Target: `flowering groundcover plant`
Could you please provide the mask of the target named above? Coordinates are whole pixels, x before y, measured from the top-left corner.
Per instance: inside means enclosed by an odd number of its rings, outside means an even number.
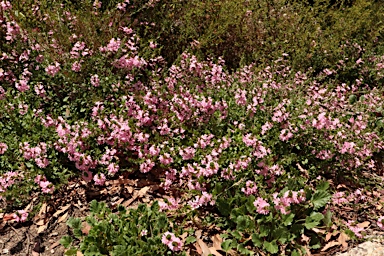
[[[183,51],[178,61],[169,66],[158,53],[154,41],[142,46],[139,37],[131,27],[123,22],[109,23],[111,34],[101,42],[89,42],[79,33],[77,17],[62,6],[57,9],[62,18],[58,20],[35,7],[32,12],[52,26],[63,23],[73,33],[66,44],[60,44],[57,37],[59,30],[50,30],[46,36],[49,43],[41,41],[42,32],[27,31],[19,25],[20,16],[8,1],[1,1],[1,34],[7,41],[1,46],[0,93],[0,161],[1,167],[0,192],[8,210],[15,210],[14,220],[24,222],[29,214],[22,209],[32,192],[50,196],[71,178],[80,177],[91,186],[104,186],[106,180],[115,178],[122,172],[149,174],[160,170],[161,187],[171,197],[150,207],[140,206],[137,211],[119,208],[120,216],[94,201],[91,205],[92,216],[87,219],[92,228],[88,235],[82,234],[79,221],[73,219],[68,223],[81,243],[79,248],[85,255],[97,252],[103,255],[120,253],[132,245],[137,255],[151,252],[160,255],[164,253],[183,253],[184,247],[193,242],[193,232],[189,232],[189,241],[181,239],[187,221],[199,215],[207,226],[214,225],[221,231],[223,252],[234,250],[245,255],[261,250],[271,254],[282,253],[301,256],[308,248],[314,250],[321,248],[325,234],[313,231],[320,228],[330,232],[339,217],[332,210],[337,205],[364,201],[364,191],[331,194],[335,187],[329,185],[341,177],[360,177],[363,171],[380,172],[380,155],[383,149],[383,119],[382,56],[366,53],[359,45],[346,42],[341,47],[352,54],[339,62],[335,70],[326,69],[316,73],[291,70],[288,54],[284,54],[274,62],[260,66],[251,64],[229,73],[222,59],[201,61],[192,53]],[[338,226],[350,230],[351,235],[360,238],[362,229],[350,221]],[[163,223],[156,232],[151,225],[157,225],[150,215],[159,210]],[[117,6],[116,14],[127,13],[132,3],[126,1]],[[129,216],[134,233],[127,234],[124,222]],[[100,11],[100,1],[90,7],[94,14]],[[72,240],[67,236],[61,241],[69,247]],[[109,232],[106,237],[100,236],[99,230]],[[378,226],[382,228],[382,218],[377,216]],[[353,79],[348,80],[348,72],[353,74]],[[171,227],[173,221],[179,225]],[[149,220],[143,220],[146,213]]]

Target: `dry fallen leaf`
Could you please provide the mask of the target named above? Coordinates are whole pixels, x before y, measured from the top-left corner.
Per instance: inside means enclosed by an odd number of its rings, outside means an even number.
[[[327,231],[325,230],[320,229],[316,228],[313,228],[312,230],[317,233],[323,234]]]
[[[58,246],[59,244],[60,246],[60,241],[56,241],[58,242],[53,243],[50,247],[51,250]]]
[[[198,243],[202,250],[202,255],[205,256],[209,256],[210,253],[211,255],[211,252],[207,245],[200,239],[197,239],[197,243]]]
[[[199,255],[202,255],[203,253],[202,249],[201,248],[197,242],[196,241],[195,246],[196,250]]]
[[[39,256],[39,253],[32,250],[32,256]]]
[[[69,205],[71,204],[67,205],[63,207],[59,210],[53,214],[53,217],[57,217],[58,216],[62,213],[66,211],[71,205]]]
[[[41,219],[36,222],[34,223],[39,226],[40,226],[45,224],[45,220],[43,219]]]
[[[337,241],[332,241],[328,243],[321,249],[321,251],[325,251],[332,247],[339,245],[341,244]]]
[[[310,240],[311,239],[307,236],[303,234],[301,236],[301,241],[305,243],[305,244],[309,244],[308,243]]]
[[[58,220],[58,224],[59,223],[66,221],[68,217],[69,213],[67,211],[65,214],[61,216]]]
[[[197,230],[195,233],[196,239],[200,239],[201,235],[202,235],[202,231],[201,230]]]
[[[346,249],[348,247],[348,243],[346,241],[350,240],[350,237],[348,235],[343,232],[342,234],[341,232],[338,238],[338,242],[343,246],[343,249]]]
[[[14,219],[14,215],[12,214],[6,214],[3,216],[3,220],[5,221],[9,221]]]
[[[214,246],[215,250],[222,250],[221,245],[223,240],[222,239],[219,234],[217,234],[213,236],[212,238],[213,244],[213,248]]]
[[[370,222],[369,221],[365,221],[365,222],[360,223],[355,226],[358,226],[360,228],[365,228],[369,226],[370,224]]]
[[[217,256],[224,256],[222,254],[217,251],[214,247],[210,247],[209,249],[212,255]]]
[[[146,187],[141,188],[138,192],[136,191],[134,191],[134,194],[131,199],[128,200],[122,204],[125,208],[126,207],[128,206],[138,198],[140,198],[144,196],[150,189],[150,187],[148,186]]]
[[[79,251],[77,251],[76,255],[79,256],[83,256],[83,254]]]
[[[150,187],[148,186],[141,188],[138,193],[138,197],[140,197],[140,198],[144,196],[150,189]]]
[[[44,214],[46,214],[47,208],[47,204],[45,203],[43,203],[38,214],[40,216]]]
[[[43,225],[39,226],[38,231],[37,229],[38,234],[39,234],[45,231],[47,227],[47,223],[46,225]]]

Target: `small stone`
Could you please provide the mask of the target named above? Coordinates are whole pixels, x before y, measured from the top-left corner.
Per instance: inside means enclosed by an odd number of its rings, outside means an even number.
[[[9,250],[7,249],[3,249],[3,253],[2,251],[3,254],[8,254],[9,252]]]
[[[50,252],[52,253],[50,254],[54,254],[55,252],[55,250],[53,248]]]

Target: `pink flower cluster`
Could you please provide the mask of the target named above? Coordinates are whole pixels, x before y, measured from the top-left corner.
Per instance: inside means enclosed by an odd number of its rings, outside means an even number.
[[[8,148],[7,144],[5,143],[0,143],[0,155],[4,154],[6,152]]]
[[[275,209],[279,211],[283,214],[288,214],[290,213],[289,208],[291,204],[299,204],[306,201],[305,194],[303,190],[301,190],[297,192],[295,191],[286,191],[282,197],[278,197],[278,193],[274,193],[273,196],[273,201]]]
[[[258,193],[257,192],[257,186],[255,182],[248,180],[246,183],[246,187],[241,188],[241,190],[244,194],[248,196],[254,194]]]
[[[16,222],[24,222],[26,221],[28,216],[28,212],[27,212],[24,210],[18,210],[17,212],[13,214],[13,217]]]
[[[161,211],[166,210],[175,210],[179,208],[179,203],[182,201],[178,198],[175,198],[171,197],[167,199],[166,202],[161,202],[161,201],[158,203]]]
[[[179,251],[182,249],[183,245],[183,244],[180,238],[176,237],[173,233],[169,232],[165,232],[162,237],[162,243],[166,245],[173,251]]]
[[[260,197],[258,197],[253,203],[256,208],[256,211],[260,214],[266,215],[268,214],[270,210],[269,209],[270,205],[267,201]]]
[[[364,229],[363,227],[359,227],[357,223],[355,221],[349,220],[346,224],[349,229],[356,235],[356,237],[361,238],[364,236],[360,233],[365,230]]]
[[[100,186],[104,185],[104,184],[106,180],[106,178],[104,174],[102,173],[98,174],[97,174],[93,177],[93,181],[94,180],[96,185],[100,185]]]
[[[25,142],[20,145],[20,152],[23,153],[24,158],[28,160],[30,159],[34,159],[36,164],[41,168],[46,168],[49,164],[46,153],[47,151],[47,144],[43,142],[41,142],[35,147],[30,147],[29,142]]]
[[[37,175],[35,179],[34,178],[35,183],[37,183],[40,187],[44,193],[53,193],[54,189],[54,187],[52,183],[48,181],[47,181],[46,177],[41,175]]]
[[[1,176],[0,179],[0,192],[5,192],[5,190],[9,187],[14,184],[14,179],[19,175],[15,172],[7,172]],[[0,198],[1,200],[1,195]]]
[[[202,196],[197,196],[196,195],[195,200],[191,201],[188,203],[193,209],[197,209],[204,205],[207,205],[209,203],[210,205],[214,205],[215,204],[215,200],[212,199],[212,195],[206,192],[202,192]]]
[[[55,64],[56,65],[50,65],[44,70],[46,71],[48,75],[53,76],[55,76],[60,70],[60,65],[57,61]]]

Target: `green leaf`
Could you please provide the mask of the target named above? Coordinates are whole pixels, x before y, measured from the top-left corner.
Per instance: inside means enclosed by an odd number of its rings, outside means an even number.
[[[234,230],[236,231],[231,232],[232,236],[239,240],[243,239],[242,238],[242,236],[238,231]]]
[[[255,246],[260,247],[262,246],[262,241],[258,235],[256,234],[252,234],[252,242],[253,242]]]
[[[295,216],[295,214],[293,213],[289,213],[291,214],[283,215],[282,220],[283,218],[283,223],[286,227],[287,226],[291,225],[293,220]]]
[[[309,216],[312,220],[317,221],[321,221],[324,217],[325,216],[321,213],[317,212],[312,212],[310,216]]]
[[[236,220],[237,225],[237,229],[241,231],[242,231],[249,228],[251,224],[251,221],[248,216],[238,216]]]
[[[329,182],[325,181],[320,181],[316,188],[316,189],[322,191],[326,191],[329,187]]]
[[[252,252],[250,250],[246,249],[244,245],[242,244],[238,244],[237,249],[242,255],[251,255]]]
[[[276,240],[271,241],[273,242],[264,241],[263,245],[264,249],[268,251],[270,253],[274,254],[278,252],[278,246],[276,242]]]
[[[320,224],[320,222],[324,217],[321,213],[313,212],[312,211],[311,215],[306,217],[305,224],[304,224],[307,229],[311,229],[315,227]]]
[[[323,207],[327,204],[331,197],[331,196],[328,192],[319,190],[320,191],[317,191],[312,195],[311,199],[312,205],[313,203],[314,210],[318,210],[319,208]]]
[[[63,236],[60,240],[60,244],[64,246],[66,248],[68,248],[72,242],[73,241],[72,237],[68,236]]]
[[[217,206],[220,213],[224,216],[229,216],[231,211],[231,209],[230,205],[227,201],[227,200],[218,199],[216,203]]]
[[[332,212],[328,209],[324,216],[323,223],[324,221],[325,226],[330,227],[332,226]]]
[[[81,229],[81,222],[80,218],[76,218],[70,217],[67,222],[67,225],[73,229]]]
[[[270,234],[269,226],[265,225],[261,225],[259,229],[259,235],[260,237],[264,237],[268,236],[269,232]]]
[[[72,256],[77,254],[77,249],[69,249],[71,250],[67,250],[64,255],[67,255]]]
[[[225,240],[221,245],[221,246],[225,252],[229,251],[232,247],[231,245],[232,241],[233,240]]]
[[[291,256],[301,256],[300,252],[298,250],[294,250],[294,252],[293,250]]]
[[[193,236],[188,236],[190,237],[187,237],[185,241],[185,245],[187,245],[195,242],[196,240],[197,239]]]

